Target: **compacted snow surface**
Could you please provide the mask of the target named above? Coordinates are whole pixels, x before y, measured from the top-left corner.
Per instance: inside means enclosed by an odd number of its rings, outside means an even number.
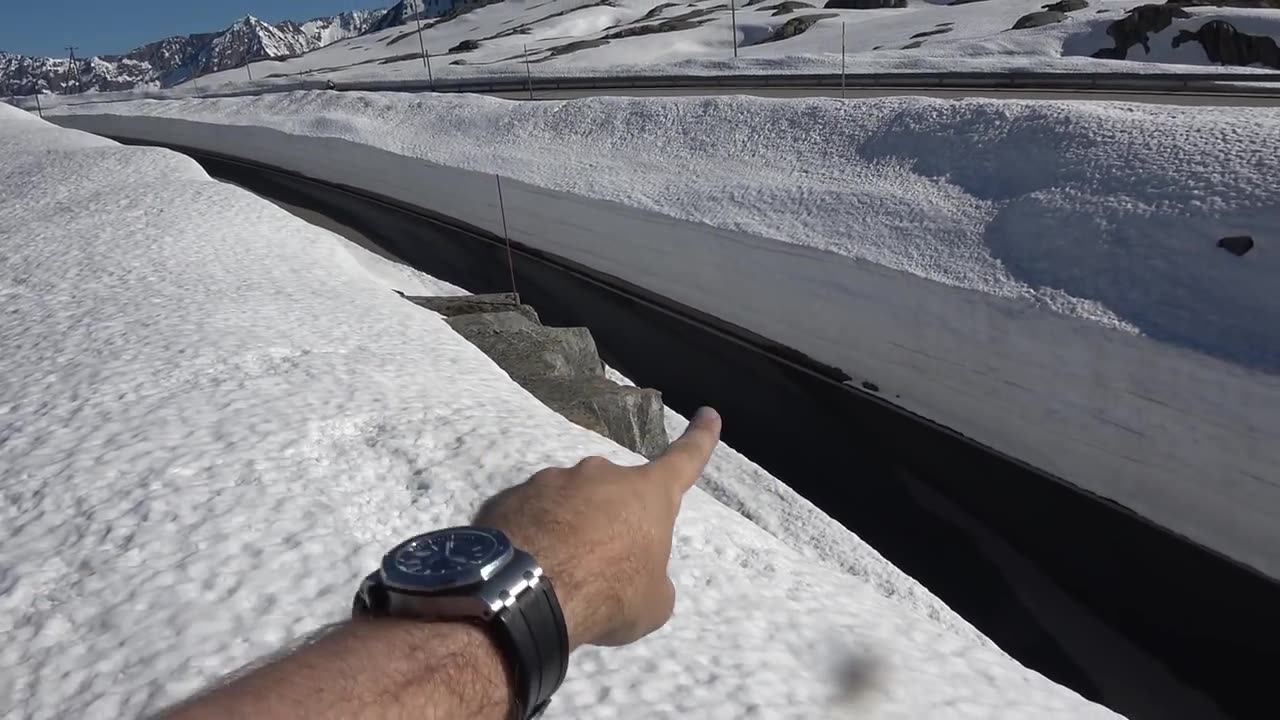
[[[466,521],[484,497],[542,467],[597,453],[628,464],[642,459],[547,410],[434,315],[398,298],[392,291],[455,293],[457,289],[394,266],[239,189],[210,180],[193,161],[165,150],[122,147],[0,106],[0,292],[6,312],[0,316],[0,478],[4,493],[0,511],[0,716],[29,718],[121,718],[153,711],[249,661],[348,613],[352,589],[390,543],[417,531]],[[761,514],[773,535],[694,488],[677,525],[672,573],[679,592],[674,620],[662,631],[628,649],[579,651],[550,717],[1019,717],[1113,717],[1012,661],[874,552],[726,448],[718,453],[703,482],[715,493],[772,497]],[[777,518],[809,524],[793,531],[815,545],[803,553],[789,544]]]

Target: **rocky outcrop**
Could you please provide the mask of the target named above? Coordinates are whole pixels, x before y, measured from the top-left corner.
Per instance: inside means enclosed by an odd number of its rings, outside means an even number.
[[[1034,28],[1057,23],[1064,21],[1067,17],[1065,13],[1057,11],[1037,11],[1020,17],[1011,28],[1014,30]]]
[[[905,8],[909,5],[907,0],[829,0],[823,7],[826,9],[872,9],[895,8]]]
[[[1041,5],[1044,10],[1060,12],[1066,13],[1081,10],[1090,6],[1087,0],[1058,0],[1057,2]]]
[[[1280,70],[1280,48],[1272,37],[1264,36],[1255,36],[1239,32],[1229,23],[1219,19],[1205,23],[1196,31],[1181,30],[1171,43],[1176,48],[1187,42],[1199,42],[1203,47],[1209,61],[1225,65],[1241,66],[1260,65]]]
[[[1225,7],[1267,9],[1280,9],[1280,0],[1167,0],[1166,4],[1188,7]]]
[[[767,11],[772,10],[772,16],[777,16],[794,12],[795,10],[813,8],[812,4],[805,2],[801,2],[798,0],[784,0],[786,1],[763,7],[758,9],[758,11]]]
[[[803,33],[820,20],[837,17],[837,14],[815,14],[802,16],[790,19],[780,26],[774,28],[771,35],[758,44],[781,41]]]
[[[951,32],[955,28],[949,27],[944,27],[916,33],[910,36],[910,39],[914,39],[921,38],[943,34]]]
[[[1231,236],[1222,238],[1218,241],[1217,246],[1226,250],[1237,256],[1242,256],[1251,250],[1254,246],[1254,239],[1250,236]]]
[[[557,328],[541,326],[535,311],[508,294],[449,297],[406,297],[409,301],[442,314],[453,329],[487,355],[515,381],[550,408],[576,424],[599,433],[647,457],[655,457],[667,447],[663,405],[659,391],[620,385],[608,379],[590,332],[585,328]]]
[[[1112,38],[1114,44],[1113,48],[1103,48],[1093,53],[1092,57],[1104,59],[1126,59],[1129,48],[1140,43],[1146,52],[1150,52],[1149,35],[1169,28],[1174,19],[1187,19],[1192,16],[1178,5],[1163,5],[1149,4],[1130,9],[1126,16],[1111,23],[1105,32]]]
[[[479,49],[481,43],[477,40],[472,40],[464,40],[449,48],[447,52],[450,54],[454,54],[473,51]]]

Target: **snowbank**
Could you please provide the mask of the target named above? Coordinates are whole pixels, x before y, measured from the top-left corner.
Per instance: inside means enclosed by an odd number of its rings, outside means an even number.
[[[876,384],[894,402],[1126,506],[1199,542],[1280,578],[1280,450],[1270,438],[1280,405],[1280,298],[1268,289],[1280,263],[1265,244],[1241,259],[1214,247],[1222,235],[1280,236],[1280,203],[1269,188],[1279,169],[1280,114],[1273,110],[921,99],[775,101],[755,98],[601,99],[523,104],[478,97],[300,93],[248,99],[132,103],[81,109],[57,122],[108,133],[212,149],[363,187],[500,232],[492,172],[523,180],[505,185],[510,233],[520,241],[577,260],[733,322]]]
[[[0,466],[5,468],[0,605],[0,715],[27,718],[140,716],[347,612],[351,588],[391,541],[425,528],[464,521],[485,496],[548,464],[563,464],[595,452],[625,463],[641,459],[545,409],[434,315],[401,300],[384,283],[389,277],[404,289],[408,277],[344,241],[236,188],[211,181],[192,161],[168,151],[122,147],[0,107],[0,239],[7,252],[0,274],[5,350],[0,359]],[[629,649],[580,651],[549,717],[742,717],[754,712],[774,717],[1114,717],[1022,667],[979,638],[908,580],[900,579],[909,601],[886,599],[867,582],[808,559],[695,488],[679,520],[672,570],[679,592],[675,618],[665,630]],[[751,465],[722,452],[707,479],[721,484]],[[864,545],[861,557],[886,579],[896,573]],[[451,292],[428,277],[416,276],[412,290]],[[918,612],[929,602],[950,629]]]

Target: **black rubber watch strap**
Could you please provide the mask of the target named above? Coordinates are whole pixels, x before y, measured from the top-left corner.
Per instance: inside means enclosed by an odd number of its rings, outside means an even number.
[[[553,589],[545,576],[537,586],[520,594],[514,605],[498,613],[493,622],[497,637],[511,663],[516,683],[515,694],[520,720],[538,717],[567,674],[569,651],[566,625]]]

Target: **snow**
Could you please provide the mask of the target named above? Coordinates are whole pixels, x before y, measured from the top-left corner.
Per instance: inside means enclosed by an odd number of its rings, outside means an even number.
[[[0,548],[0,713],[6,717],[132,718],[152,711],[348,612],[351,590],[390,542],[428,528],[466,521],[484,497],[542,467],[597,453],[627,464],[642,458],[564,420],[537,402],[435,315],[402,300],[387,285],[446,294],[456,290],[421,275],[407,285],[404,271],[239,189],[210,180],[191,160],[165,150],[123,147],[83,133],[57,129],[9,107],[0,107],[0,238],[7,252],[0,274],[6,352],[0,358],[0,461],[5,470],[4,543]],[[854,537],[794,498],[744,457],[720,450],[703,482],[723,489],[738,481],[776,490],[776,510],[813,522],[806,531],[843,555],[867,567],[861,578],[801,552],[694,488],[678,521],[671,569],[679,593],[674,619],[664,630],[630,648],[580,650],[548,717],[658,717],[1115,717],[1009,659]]]
[[[695,28],[614,39],[604,45],[549,58],[549,50],[572,41],[600,39],[605,32],[629,27],[662,3],[657,0],[620,0],[614,7],[583,0],[505,0],[425,29],[422,36],[437,78],[524,75],[523,50],[528,46],[531,73],[542,75],[587,75],[600,76],[682,74],[831,73],[840,71],[841,23],[845,25],[848,72],[957,71],[1203,72],[1208,61],[1199,45],[1171,48],[1174,31],[1154,36],[1154,56],[1140,59],[1141,47],[1126,62],[1088,58],[1093,51],[1113,45],[1105,27],[1144,0],[1107,0],[1068,15],[1065,23],[1024,30],[1010,30],[1018,17],[1041,9],[1045,0],[987,0],[958,6],[913,2],[905,9],[829,10],[820,6],[773,17],[770,0],[736,10],[736,26],[727,4],[708,0],[666,8],[645,24],[677,18],[694,11],[711,11],[691,21],[706,23]],[[425,78],[412,26],[400,26],[347,41],[286,61],[255,64],[255,78],[278,73],[284,85],[301,77],[342,81]],[[1248,31],[1280,37],[1280,11],[1188,8],[1194,17],[1249,19]],[[786,21],[809,14],[832,14],[800,35],[778,42],[761,42]],[[244,72],[228,71],[200,79],[206,87],[245,82]],[[925,38],[920,48],[904,49],[915,34],[945,26],[951,31]],[[479,50],[460,54],[447,53],[462,40],[481,40]],[[530,33],[493,37],[524,24]],[[1181,21],[1178,27],[1199,27],[1199,22]],[[735,36],[740,56],[733,59]],[[1214,68],[1223,71],[1247,71],[1241,68]],[[467,65],[452,65],[459,58]]]
[[[1280,299],[1269,289],[1280,263],[1265,243],[1280,234],[1280,206],[1269,186],[1279,170],[1280,112],[1269,110],[1063,102],[937,101],[917,98],[772,100],[747,97],[596,99],[525,104],[480,97],[316,92],[235,99],[125,103],[65,110],[58,123],[248,157],[425,206],[495,232],[502,230],[491,173],[503,173],[511,237],[606,272],[734,323],[878,385],[884,398],[1116,502],[1273,577],[1280,577],[1280,453],[1271,430],[1280,411]],[[1251,233],[1261,245],[1242,259],[1214,247],[1218,237]]]
[[[1227,19],[1243,32],[1280,38],[1280,11],[1268,9],[1186,8],[1193,17],[1151,37],[1151,55],[1135,46],[1126,60],[1100,60],[1089,55],[1113,44],[1105,29],[1129,9],[1148,3],[1144,0],[1096,0],[1061,23],[1027,30],[1010,30],[1019,17],[1041,9],[1046,0],[985,0],[957,6],[913,0],[905,9],[829,10],[818,6],[775,17],[770,9],[777,0],[737,8],[736,25],[725,1],[705,0],[666,8],[649,20],[639,20],[664,3],[659,0],[618,0],[612,7],[587,0],[505,0],[441,22],[424,22],[423,42],[432,59],[431,75],[437,80],[504,78],[509,76],[610,77],[669,75],[734,75],[840,73],[842,24],[848,73],[937,72],[1222,73],[1276,77],[1274,69],[1212,65],[1198,42],[1171,47],[1179,29],[1194,30],[1211,19]],[[413,23],[346,39],[297,57],[253,62],[251,82],[243,66],[211,74],[169,89],[95,94],[95,100],[185,96],[285,87],[374,81],[426,83],[429,75],[421,60]],[[691,29],[611,39],[605,45],[552,56],[551,50],[571,42],[599,40],[606,34],[703,11]],[[790,19],[814,14],[830,14],[802,34],[778,42],[760,42]],[[472,52],[448,53],[463,40],[480,40],[480,48]],[[950,32],[916,39],[914,35],[946,28]],[[921,48],[904,47],[921,39]]]

